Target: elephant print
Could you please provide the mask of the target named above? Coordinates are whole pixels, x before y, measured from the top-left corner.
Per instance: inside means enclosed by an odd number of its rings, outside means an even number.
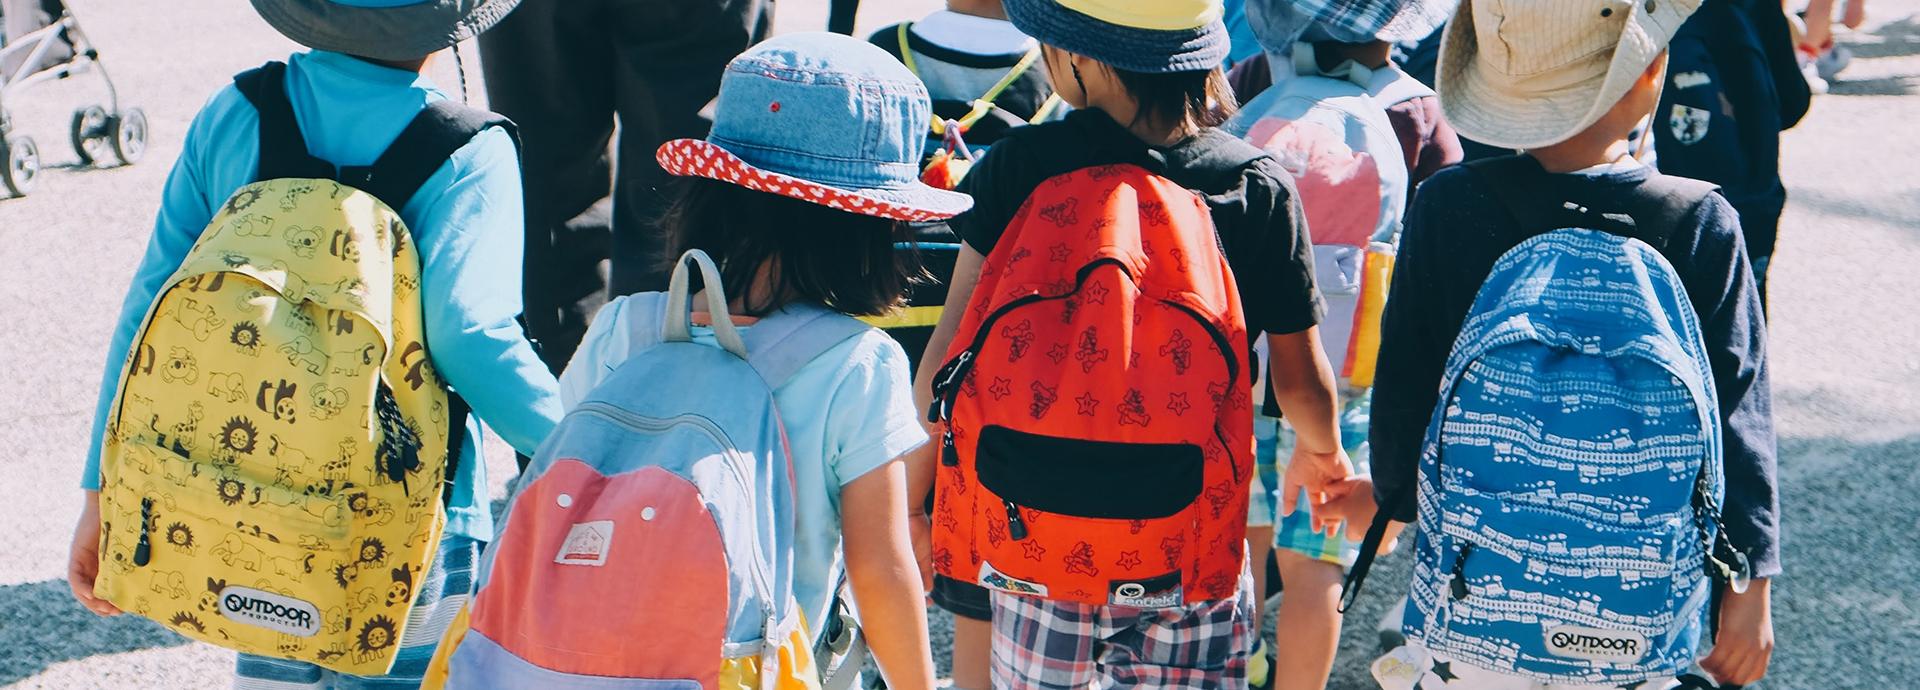
[[[282,346],[278,350],[281,354],[286,355],[291,365],[302,367],[310,374],[317,375],[323,375],[328,371],[329,355],[322,351],[306,338],[300,337]]]
[[[257,547],[244,543],[238,535],[229,534],[225,539],[211,549],[210,554],[219,558],[224,564],[257,573],[265,557],[264,553]]]
[[[284,232],[284,237],[288,246],[294,255],[304,258],[313,258],[322,241],[322,233],[320,228],[314,227],[291,226]]]
[[[161,379],[168,383],[183,383],[189,385],[196,383],[199,377],[197,361],[191,351],[184,347],[173,347],[169,349],[166,361],[161,365]]]
[[[152,592],[166,596],[173,599],[181,599],[186,597],[188,593],[184,576],[181,572],[155,571],[150,588]]]
[[[236,373],[230,373],[212,372],[209,377],[208,394],[218,399],[224,398],[228,402],[237,402],[245,398],[245,385],[242,376]]]
[[[352,377],[358,377],[366,370],[376,364],[376,356],[379,352],[379,346],[374,344],[367,344],[335,353],[331,373]]]
[[[243,237],[272,237],[275,223],[275,218],[256,214],[245,216],[233,222],[231,226],[235,235]]]
[[[173,308],[173,321],[177,321],[190,333],[194,334],[194,339],[206,343],[209,336],[213,336],[213,330],[228,324],[226,319],[222,319],[213,313],[213,307],[192,298],[181,298]]]

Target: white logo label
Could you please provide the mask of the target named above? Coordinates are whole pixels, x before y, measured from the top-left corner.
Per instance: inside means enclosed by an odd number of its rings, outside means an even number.
[[[1687,89],[1710,85],[1712,81],[1711,76],[1704,72],[1698,71],[1676,73],[1673,78],[1673,85],[1679,89]]]
[[[614,522],[609,520],[573,524],[554,561],[558,564],[598,566],[605,565],[614,530]]]
[[[1545,634],[1547,647],[1550,653],[1558,656],[1599,661],[1628,662],[1638,662],[1646,653],[1647,639],[1644,635],[1630,631],[1605,630],[1571,625],[1563,625],[1548,629]]]
[[[1023,580],[1004,574],[993,567],[990,563],[983,561],[977,584],[988,588],[1015,594],[1044,597],[1049,593],[1046,585]]]
[[[281,633],[303,637],[311,637],[319,631],[322,617],[316,607],[309,602],[282,595],[246,587],[228,586],[219,593],[219,609],[225,617],[236,622],[266,628]]]

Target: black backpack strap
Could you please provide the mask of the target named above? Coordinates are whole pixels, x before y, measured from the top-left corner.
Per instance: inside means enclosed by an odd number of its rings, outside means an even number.
[[[505,117],[448,100],[441,100],[427,104],[398,136],[384,153],[370,166],[346,166],[340,168],[336,179],[340,182],[372,194],[397,211],[403,208],[423,184],[457,151],[486,129],[500,126],[518,144],[517,127]]]
[[[287,64],[275,61],[235,76],[235,86],[259,113],[259,163],[256,180],[287,178],[311,178],[332,179],[335,173],[335,166],[313,156],[300,129],[284,87]]]
[[[1630,208],[1587,208],[1576,200],[1558,196],[1547,183],[1548,174],[1538,161],[1529,155],[1519,154],[1468,162],[1465,167],[1480,175],[1518,223],[1520,235],[1511,239],[1514,246],[1535,235],[1555,229],[1573,227],[1590,228],[1641,240],[1658,249],[1664,249],[1670,233],[1707,197],[1719,189],[1710,183],[1655,173],[1640,185],[1641,199]]]

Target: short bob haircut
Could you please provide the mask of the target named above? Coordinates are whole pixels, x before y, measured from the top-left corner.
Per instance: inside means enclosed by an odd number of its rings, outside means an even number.
[[[839,312],[857,316],[881,316],[905,304],[908,288],[925,277],[909,224],[849,212],[705,178],[689,177],[675,181],[669,192],[671,203],[658,223],[672,252],[663,258],[668,268],[688,249],[702,249],[718,263],[726,296],[744,309],[735,316],[764,316],[793,301],[813,301]],[[752,303],[751,287],[762,265],[770,265],[770,292],[761,303]]]

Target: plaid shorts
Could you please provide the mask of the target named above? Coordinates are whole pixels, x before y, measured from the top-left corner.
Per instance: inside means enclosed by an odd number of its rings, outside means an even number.
[[[1259,628],[1253,618],[1252,571],[1243,568],[1238,591],[1231,599],[1166,609],[1144,609],[1059,602],[998,592],[993,593],[992,681],[995,688],[1019,690],[1071,690],[1142,687],[1196,690],[1247,688],[1246,665]]]
[[[433,564],[422,581],[401,640],[397,659],[388,674],[375,677],[354,676],[331,671],[309,663],[245,654],[238,655],[234,690],[378,689],[395,690],[418,688],[442,636],[471,595],[474,582],[474,570],[484,546],[483,542],[456,535],[448,535],[443,538]]]

